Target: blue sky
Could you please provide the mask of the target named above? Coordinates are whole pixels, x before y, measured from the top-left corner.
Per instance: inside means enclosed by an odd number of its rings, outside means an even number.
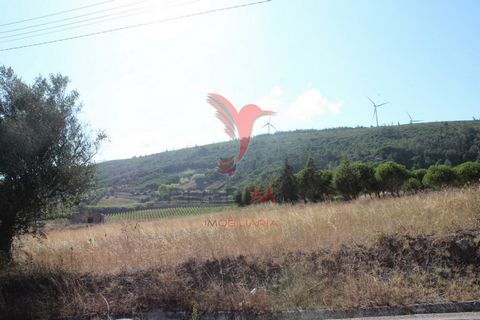
[[[249,103],[256,103],[262,108],[279,112],[271,121],[280,130],[373,125],[372,108],[366,95],[379,102],[391,102],[378,110],[380,123],[408,123],[407,111],[417,120],[436,121],[480,118],[480,41],[478,35],[480,28],[480,1],[460,1],[301,0],[274,0],[265,4],[91,37],[24,49],[0,52],[0,63],[12,67],[24,80],[31,82],[37,74],[61,73],[71,78],[71,87],[79,91],[84,106],[81,117],[92,129],[106,129],[110,139],[97,157],[98,161],[144,155],[184,147],[228,140],[221,123],[214,117],[214,109],[205,102],[207,92],[222,94],[238,108]],[[244,0],[146,0],[115,0],[102,5],[61,15],[14,25],[0,26],[0,49],[13,46],[54,39],[249,2]],[[124,6],[108,12],[116,14],[131,9],[139,14],[102,23],[12,42],[11,35],[37,28],[14,31],[9,30],[90,12]],[[10,1],[0,0],[0,24],[100,2],[96,1],[24,0]],[[263,126],[267,119],[259,119],[254,134],[265,133]]]

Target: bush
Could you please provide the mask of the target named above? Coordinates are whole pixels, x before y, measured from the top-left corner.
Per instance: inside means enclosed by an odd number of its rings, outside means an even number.
[[[428,170],[426,174],[423,179],[422,183],[427,186],[435,188],[439,187],[443,187],[455,184],[456,180],[457,180],[457,176],[454,170],[450,166],[444,165],[432,165]]]
[[[404,166],[397,163],[393,161],[388,161],[378,166],[375,171],[375,177],[379,184],[380,190],[390,192],[392,195],[396,194],[398,195],[401,188],[408,176],[408,172]]]
[[[422,189],[422,184],[417,178],[411,177],[407,181],[406,180],[402,186],[402,190],[409,192],[416,192]]]
[[[417,179],[420,182],[420,184],[427,172],[427,169],[422,168],[420,169],[416,169],[412,171],[411,170],[410,176]]]
[[[457,177],[459,181],[460,182],[464,184],[479,183],[480,181],[480,163],[476,162],[467,162],[457,166],[454,170],[455,170]]]

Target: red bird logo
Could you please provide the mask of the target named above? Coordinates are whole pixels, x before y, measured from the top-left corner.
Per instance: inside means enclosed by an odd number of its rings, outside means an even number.
[[[225,126],[225,133],[234,140],[236,139],[240,139],[240,145],[238,155],[227,158],[223,158],[218,161],[218,166],[217,171],[231,175],[235,174],[236,163],[240,161],[246,153],[250,140],[254,124],[257,119],[263,116],[271,115],[275,115],[275,112],[261,110],[257,105],[251,104],[246,105],[238,112],[232,104],[224,97],[218,94],[210,93],[207,97],[207,102],[216,109],[216,116]]]

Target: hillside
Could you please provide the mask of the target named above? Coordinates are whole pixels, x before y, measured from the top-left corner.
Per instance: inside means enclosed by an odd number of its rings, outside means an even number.
[[[228,187],[237,187],[248,181],[259,183],[265,183],[278,173],[283,160],[287,158],[296,170],[302,167],[309,156],[313,156],[318,167],[332,169],[338,166],[344,159],[367,162],[375,164],[388,160],[394,160],[410,168],[427,167],[436,163],[446,163],[454,165],[462,162],[480,160],[480,121],[452,121],[402,125],[373,128],[341,128],[318,130],[302,130],[255,136],[245,157],[238,165],[236,174],[229,179]],[[234,155],[238,147],[236,142],[231,141],[154,154],[130,159],[109,161],[98,164],[99,184],[112,195],[118,195],[114,201],[106,201],[105,206],[127,205],[139,195],[145,196],[164,191],[179,190],[200,196],[208,191],[223,189],[227,180],[226,176],[215,171],[218,158]],[[142,201],[152,200],[147,198]]]

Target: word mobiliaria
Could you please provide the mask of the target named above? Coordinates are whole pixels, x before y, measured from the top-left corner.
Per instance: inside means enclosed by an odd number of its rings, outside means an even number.
[[[267,219],[261,219],[243,220],[227,219],[211,220],[209,219],[204,221],[204,225],[207,227],[222,228],[230,228],[253,227],[278,227],[279,223],[271,218],[271,220]]]

